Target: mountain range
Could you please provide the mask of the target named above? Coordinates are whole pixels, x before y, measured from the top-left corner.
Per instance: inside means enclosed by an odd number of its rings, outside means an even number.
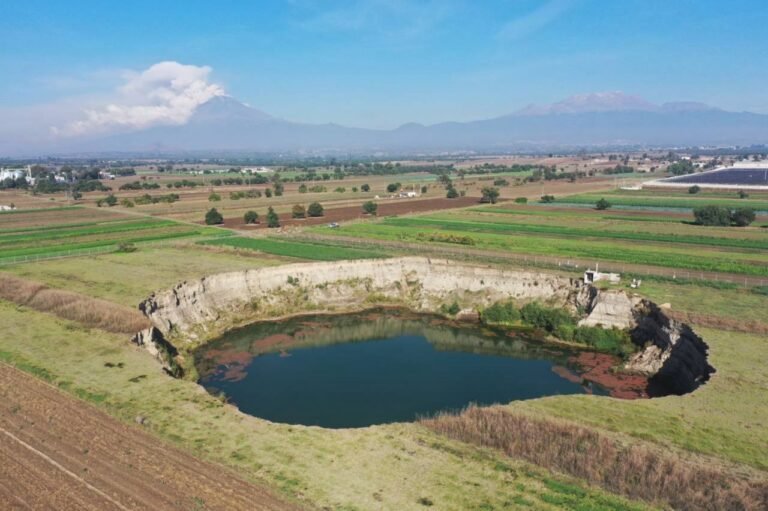
[[[656,147],[753,145],[768,143],[768,115],[745,112],[730,112],[699,103],[686,102],[655,104],[638,97],[615,92],[578,95],[550,105],[531,105],[511,114],[489,119],[464,122],[447,122],[430,125],[410,123],[391,130],[382,130],[347,127],[335,124],[309,124],[279,119],[225,95],[216,96],[198,107],[185,124],[157,126],[142,130],[88,139],[70,139],[58,145],[55,152],[173,152],[196,151],[312,152],[431,152],[469,150],[491,151],[600,146],[645,146]]]

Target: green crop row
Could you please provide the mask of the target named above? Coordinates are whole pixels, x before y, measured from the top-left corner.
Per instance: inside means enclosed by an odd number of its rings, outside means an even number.
[[[278,240],[270,238],[257,238],[232,237],[228,238],[202,241],[201,244],[212,245],[221,245],[258,251],[281,256],[301,258],[303,259],[333,261],[334,260],[375,258],[382,257],[381,253],[368,250],[342,247],[316,243]]]
[[[730,247],[744,249],[755,249],[768,250],[768,239],[751,239],[721,238],[706,236],[654,233],[648,232],[628,231],[618,232],[605,230],[553,225],[525,224],[518,223],[462,220],[446,220],[438,218],[422,217],[412,218],[387,218],[384,224],[405,227],[423,227],[457,231],[503,233],[512,234],[540,234],[552,236],[603,238],[664,243],[674,243],[704,245],[719,247]]]
[[[652,197],[624,196],[612,195],[607,198],[612,205],[645,208],[673,208],[690,209],[707,205],[714,205],[731,208],[749,207],[759,211],[768,211],[768,201],[744,199],[727,199],[707,197],[696,198]],[[556,199],[555,204],[588,204],[593,205],[608,194],[582,194]]]
[[[118,239],[110,238],[78,240],[72,240],[67,243],[59,243],[52,245],[44,245],[36,244],[32,246],[7,249],[0,250],[0,260],[27,256],[44,257],[53,257],[75,251],[84,251],[90,249],[116,246],[120,243],[140,243],[179,239],[180,238],[199,236],[226,235],[226,231],[213,230],[202,227],[196,228],[175,223],[176,228],[159,231],[155,230],[138,230],[126,233]]]
[[[35,241],[45,241],[96,235],[117,233],[151,229],[156,229],[180,225],[175,222],[167,220],[149,219],[143,219],[139,220],[131,220],[103,225],[99,224],[92,224],[89,226],[70,228],[48,229],[23,233],[7,234],[0,235],[0,246],[5,246],[20,243]]]
[[[618,242],[585,240],[570,238],[554,238],[524,235],[514,236],[492,233],[472,233],[475,243],[474,248],[483,248],[500,250],[514,253],[600,261],[610,261],[634,264],[670,267],[694,271],[708,271],[760,276],[768,276],[768,258],[762,254],[725,253],[717,251],[702,249],[693,254],[689,248],[682,247],[668,247],[655,245],[647,248],[643,246],[629,246],[625,243]],[[345,226],[338,230],[339,234],[368,238],[425,243],[419,236],[423,237],[424,229],[390,225],[378,224],[353,224]]]

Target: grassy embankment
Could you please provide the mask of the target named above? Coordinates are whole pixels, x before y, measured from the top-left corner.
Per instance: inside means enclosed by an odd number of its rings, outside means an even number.
[[[749,207],[757,211],[768,211],[768,201],[765,197],[740,199],[734,193],[731,198],[707,195],[676,194],[665,191],[659,191],[653,194],[640,194],[635,191],[627,191],[618,190],[567,196],[556,200],[555,204],[565,204],[594,205],[600,198],[606,198],[613,206],[625,206],[637,208],[669,208],[690,209],[706,205],[716,205],[731,208]]]

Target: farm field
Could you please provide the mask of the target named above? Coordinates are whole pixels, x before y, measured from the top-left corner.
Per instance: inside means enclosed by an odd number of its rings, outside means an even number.
[[[329,201],[318,224],[285,219],[293,204],[311,202],[314,194],[299,194],[290,184],[284,197],[232,200],[209,203],[208,191],[184,192],[177,203],[107,208],[60,205],[0,214],[0,261],[9,253],[54,254],[64,246],[104,247],[105,253],[2,265],[1,272],[132,308],[156,290],[214,273],[314,260],[331,261],[418,253],[409,249],[378,246],[376,241],[405,242],[435,250],[467,248],[489,256],[476,261],[491,264],[496,253],[524,256],[543,255],[631,265],[645,264],[679,270],[680,280],[646,277],[639,293],[686,316],[710,346],[710,361],[717,371],[711,381],[690,395],[626,402],[599,396],[561,396],[499,404],[505,413],[561,424],[587,426],[624,444],[662,450],[692,463],[720,467],[733,477],[766,481],[768,470],[761,449],[766,444],[764,398],[768,375],[764,370],[767,296],[753,282],[768,277],[768,232],[760,227],[762,216],[748,229],[693,226],[688,212],[649,207],[601,211],[557,202],[549,206],[516,204],[508,199],[494,206],[478,204],[478,195],[448,201],[441,188],[430,189],[426,199],[379,200],[379,218],[359,218],[361,196]],[[234,470],[249,485],[267,485],[285,500],[334,509],[425,509],[428,503],[436,509],[653,509],[653,504],[630,501],[496,451],[446,437],[417,422],[338,430],[276,424],[243,414],[191,381],[169,378],[150,355],[129,342],[127,337],[0,300],[0,360],[41,378],[133,426],[137,414],[146,418],[144,430],[190,455]],[[654,200],[643,193],[607,190],[609,179],[571,183],[546,183],[544,188],[589,196],[621,197]],[[256,208],[262,217],[268,204],[283,214],[284,230],[242,228],[243,211]],[[728,273],[750,278],[750,286],[717,282],[692,283],[685,274],[699,271]],[[502,187],[502,199],[540,195],[541,184]],[[202,212],[215,206],[232,220],[215,229],[200,224]],[[135,252],[115,252],[118,243],[133,240]],[[671,194],[669,200],[690,200],[687,194]],[[340,220],[339,229],[318,225]],[[527,265],[510,259],[503,267]],[[574,268],[558,272],[575,277]],[[615,287],[628,289],[626,278]],[[384,175],[380,186],[395,179]],[[367,242],[359,246],[346,239]]]
[[[759,194],[750,194],[750,198],[742,199],[738,198],[734,192],[730,198],[723,197],[724,193],[712,196],[704,194],[697,194],[693,195],[686,193],[670,193],[666,191],[646,191],[643,195],[633,191],[615,190],[598,193],[591,193],[575,195],[562,198],[556,198],[556,204],[576,204],[593,206],[600,198],[606,198],[612,205],[637,208],[660,208],[691,209],[702,206],[711,205],[733,208],[749,207],[764,213],[768,211],[768,199]]]
[[[385,218],[377,222],[345,225],[335,230],[316,228],[310,230],[327,236],[340,235],[364,238],[425,243],[438,246],[466,246],[476,249],[488,249],[515,253],[570,258],[600,262],[617,262],[660,266],[690,271],[710,271],[762,277],[768,277],[768,257],[765,250],[767,235],[761,228],[711,228],[692,225],[640,220],[625,223],[615,219],[616,215],[590,211],[566,216],[531,215],[526,212],[516,217],[505,205],[502,212],[497,214],[494,208],[400,218]],[[696,247],[693,254],[690,247]]]
[[[205,245],[224,246],[257,251],[278,256],[314,260],[326,260],[361,259],[382,257],[382,252],[336,246],[328,244],[314,243],[278,239],[274,238],[260,238],[228,237],[226,238],[199,242]]]
[[[62,210],[39,210],[4,213],[0,217],[0,262],[11,262],[24,258],[46,258],[93,250],[107,250],[115,248],[120,244],[135,244],[165,241],[204,236],[219,236],[230,234],[220,229],[182,224],[168,220],[124,215],[110,211],[105,214],[105,220],[100,220],[101,213],[91,209],[67,208]],[[51,221],[50,214],[56,214],[58,222]],[[46,224],[44,218],[50,219]]]
[[[0,499],[14,509],[54,509],[101,510],[114,508],[123,509],[191,509],[214,508],[238,510],[299,510],[300,506],[282,501],[264,488],[244,482],[240,478],[216,465],[199,461],[134,426],[124,424],[91,406],[0,361],[0,435],[0,458],[4,460],[0,468]],[[164,477],[169,471],[174,474],[172,478]]]

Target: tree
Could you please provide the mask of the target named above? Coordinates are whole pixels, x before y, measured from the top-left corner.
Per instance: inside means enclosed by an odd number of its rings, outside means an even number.
[[[116,205],[118,203],[118,199],[113,194],[109,194],[104,201],[107,205],[111,207]]]
[[[210,225],[222,224],[224,220],[222,215],[218,212],[216,208],[212,208],[205,214],[205,224]]]
[[[540,201],[543,203],[551,203],[555,202],[555,197],[552,195],[543,195]]]
[[[401,185],[402,184],[398,182],[396,183],[392,183],[388,184],[386,189],[388,193],[393,193],[400,189]]]
[[[738,193],[739,198],[744,199],[748,198],[749,196],[749,195],[746,191],[742,190],[739,190]]]
[[[314,202],[309,205],[307,209],[307,213],[309,217],[322,217],[324,214],[324,209],[322,205],[318,202]]]
[[[214,192],[209,195],[208,200],[211,202],[217,202],[221,200],[221,196],[217,193]]]
[[[306,184],[302,183],[298,188],[298,192],[301,193],[307,193],[307,188]]]
[[[259,217],[257,212],[252,210],[248,210],[244,215],[244,223],[249,224],[257,224],[259,221]]]
[[[602,198],[596,202],[595,208],[598,210],[605,210],[610,209],[612,205],[606,199]]]
[[[688,188],[688,193],[691,194],[696,194],[700,192],[701,190],[701,189],[698,185],[694,185]]]
[[[375,202],[371,201],[366,202],[362,204],[362,209],[365,214],[374,215],[376,215],[378,206]]]
[[[458,198],[459,194],[455,187],[452,184],[448,186],[446,194],[446,198],[451,199]]]
[[[738,208],[731,212],[731,222],[737,226],[742,227],[750,225],[755,219],[755,211],[750,208]]]
[[[270,228],[276,228],[280,227],[279,217],[272,207],[270,206],[267,213],[267,226]]]
[[[731,222],[731,213],[727,208],[711,205],[707,206],[701,207],[694,209],[694,214],[695,222],[700,225],[711,226],[729,226]]]
[[[498,188],[492,187],[484,187],[481,192],[482,193],[481,202],[495,204],[499,196],[499,192]]]
[[[292,211],[292,218],[296,219],[305,218],[306,216],[306,210],[304,206],[299,204],[297,204],[293,206]]]
[[[268,198],[271,198],[273,194],[272,193],[272,189],[270,188],[266,188],[265,192],[265,196]]]
[[[428,187],[426,185],[422,185],[420,190],[421,192],[421,194],[426,194],[428,190]]]
[[[364,192],[369,192],[370,190],[370,185],[368,184],[364,184],[359,188]]]
[[[284,191],[284,186],[282,182],[278,181],[274,183],[274,195],[277,196],[282,196]]]
[[[514,199],[514,202],[518,204],[527,204],[528,200],[526,197],[518,197]]]

